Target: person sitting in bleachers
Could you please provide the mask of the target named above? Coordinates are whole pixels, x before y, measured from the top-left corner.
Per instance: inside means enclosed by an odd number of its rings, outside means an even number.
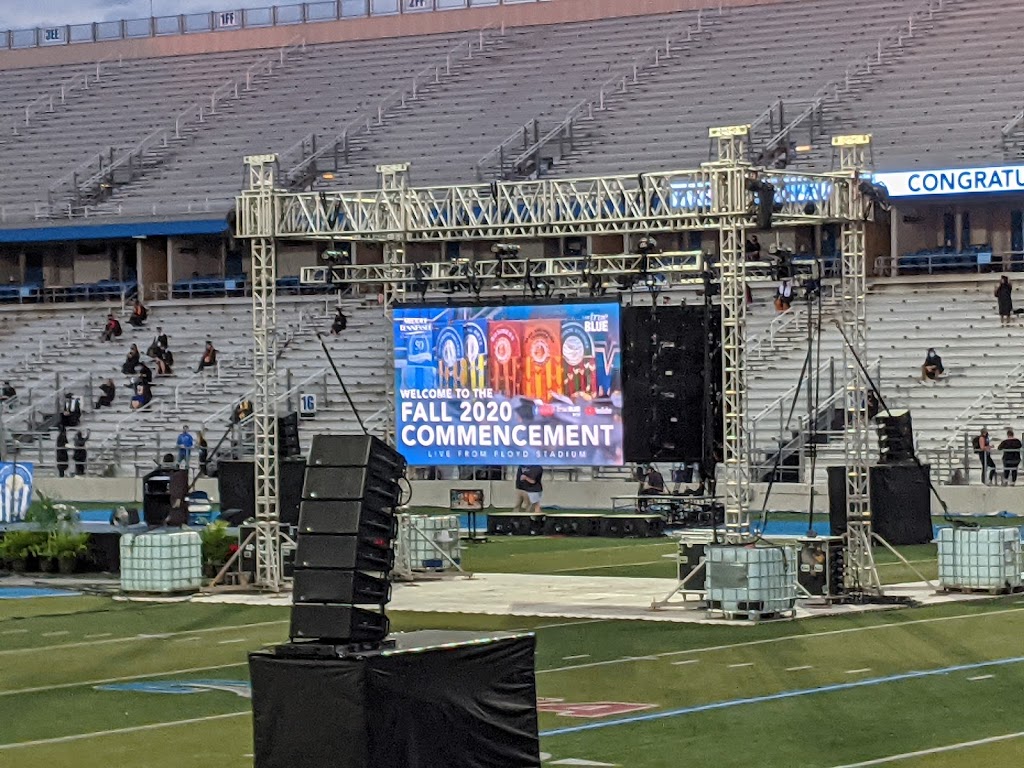
[[[97,401],[96,405],[96,409],[103,407],[111,407],[116,394],[116,387],[112,379],[108,378],[104,383],[100,385],[100,389],[101,395]]]
[[[152,358],[160,358],[163,351],[167,350],[169,343],[168,336],[163,332],[162,327],[157,326],[157,334],[153,341],[147,349],[147,355]]]
[[[790,279],[785,279],[780,282],[775,301],[775,309],[780,313],[789,310],[791,306],[793,298],[793,287]]]
[[[133,307],[132,313],[128,320],[129,324],[136,328],[142,327],[148,318],[148,309],[137,299],[135,299]]]
[[[145,363],[140,361],[137,371],[137,383],[145,384],[148,385],[152,383],[153,379],[153,371]]]
[[[119,322],[113,313],[108,313],[106,323],[100,339],[104,342],[110,342],[113,338],[122,336],[122,329]]]
[[[141,357],[140,353],[136,344],[133,343],[130,348],[123,365],[121,369],[122,374],[129,376],[134,374]]]
[[[744,248],[746,259],[751,260],[760,260],[761,256],[761,245],[756,235],[753,235],[745,241],[745,246]]]
[[[15,398],[17,394],[15,388],[11,385],[9,381],[4,381],[3,384],[2,389],[0,389],[0,403],[5,403]]]
[[[944,373],[944,369],[941,358],[934,349],[929,347],[926,358],[921,370],[921,382],[935,381],[940,379]]]
[[[332,335],[338,335],[347,328],[347,318],[344,314],[341,307],[337,307],[335,316],[332,323],[331,330]]]
[[[155,359],[157,371],[158,375],[165,376],[173,375],[173,370],[174,360],[173,353],[168,349],[162,349],[159,354]]]
[[[133,410],[137,410],[143,408],[148,405],[152,398],[151,391],[148,385],[139,383],[135,388],[135,393],[131,399],[129,407]]]
[[[196,370],[196,374],[208,367],[215,367],[217,363],[217,351],[214,346],[212,341],[207,340],[203,354],[199,364]]]
[[[240,423],[253,414],[253,406],[251,400],[244,398],[239,401],[234,410],[232,417],[232,423]]]

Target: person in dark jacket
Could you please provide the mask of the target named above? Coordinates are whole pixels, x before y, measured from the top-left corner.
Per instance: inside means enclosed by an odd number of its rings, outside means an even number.
[[[921,383],[938,380],[943,375],[944,371],[942,360],[934,348],[929,348],[923,365],[921,369]]]
[[[212,341],[207,340],[201,359],[195,373],[203,371],[206,367],[215,367],[217,364],[217,351],[214,346]]]
[[[1000,279],[1000,283],[995,290],[994,295],[997,300],[997,306],[1001,321],[1001,326],[1009,326],[1013,315],[1012,292],[1012,287],[1007,276],[1003,275]]]
[[[100,339],[104,342],[110,342],[113,338],[122,336],[121,325],[113,313],[108,313],[106,323]]]
[[[205,438],[205,434],[201,430],[198,434],[197,444],[200,469],[201,474],[205,476],[209,476],[208,466],[209,454],[208,444]]]
[[[347,318],[342,311],[341,307],[337,307],[335,316],[332,323],[331,330],[332,335],[338,335],[344,331],[347,327]]]
[[[112,405],[116,394],[116,387],[112,379],[108,378],[104,383],[100,385],[100,389],[101,395],[96,404],[96,409],[103,407],[108,407]]]
[[[1021,460],[1021,454],[1022,444],[1020,440],[1016,438],[1012,429],[1007,431],[1006,437],[998,446],[998,450],[1002,453],[1003,473],[1003,485],[1015,485]]]
[[[89,438],[89,433],[87,430],[84,434],[80,429],[76,434],[74,442],[74,449],[73,456],[75,464],[76,474],[80,476],[84,475],[86,471],[87,459],[87,450],[86,445]]]
[[[65,429],[61,426],[56,439],[56,459],[58,472],[60,477],[64,478],[68,467],[68,462],[69,458],[68,449],[68,439]]]
[[[991,439],[987,430],[983,428],[978,436],[975,436],[973,440],[973,447],[981,462],[983,471],[982,480],[984,484],[995,484],[996,474],[996,467],[991,456],[991,452],[993,447]]]
[[[134,302],[132,313],[128,320],[129,324],[136,328],[142,327],[148,318],[148,309],[142,304],[140,300],[136,299]]]
[[[129,376],[134,374],[141,357],[139,350],[136,344],[133,343],[130,348],[129,352],[127,353],[125,361],[121,369],[122,374]]]

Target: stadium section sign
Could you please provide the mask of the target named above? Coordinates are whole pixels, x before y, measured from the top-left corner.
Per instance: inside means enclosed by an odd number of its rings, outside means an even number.
[[[396,308],[394,317],[396,435],[399,449],[413,465],[541,464],[575,466],[617,466],[622,464],[620,308],[617,302],[594,302],[575,304],[532,304],[528,305]]]
[[[884,186],[891,197],[902,197],[1019,192],[1024,192],[1024,166],[1018,165],[903,172],[877,173],[872,176],[875,182]]]

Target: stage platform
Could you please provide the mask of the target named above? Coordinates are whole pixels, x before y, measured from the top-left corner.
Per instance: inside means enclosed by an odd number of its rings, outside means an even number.
[[[663,599],[677,585],[674,579],[566,576],[488,573],[471,577],[453,576],[439,580],[395,585],[389,610],[446,613],[463,613],[516,616],[537,616],[569,620],[631,620],[710,624],[752,624],[748,621],[733,621],[709,617],[696,601],[683,602],[681,598],[664,608],[651,611],[651,601]],[[991,599],[987,594],[938,594],[923,582],[886,586],[887,595],[910,598],[923,605]],[[235,593],[205,594],[192,597],[195,602],[288,606],[291,602],[290,592],[274,595]],[[802,600],[797,603],[796,618],[846,614],[893,608],[885,605],[825,605],[817,601]]]

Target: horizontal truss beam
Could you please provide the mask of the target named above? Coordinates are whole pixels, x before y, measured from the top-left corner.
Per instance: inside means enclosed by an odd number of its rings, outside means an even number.
[[[717,201],[712,168],[584,179],[550,180],[420,188],[408,187],[349,192],[276,193],[276,234],[279,239],[383,241],[479,240],[661,231],[718,230],[727,201]],[[850,174],[800,174],[749,168],[747,176],[775,186],[775,226],[796,226],[842,221],[842,186],[858,183]],[[252,237],[249,227],[254,218],[244,208],[252,204],[244,196],[238,200],[238,236]],[[756,205],[750,192],[748,210],[742,214],[744,228],[756,229]]]

